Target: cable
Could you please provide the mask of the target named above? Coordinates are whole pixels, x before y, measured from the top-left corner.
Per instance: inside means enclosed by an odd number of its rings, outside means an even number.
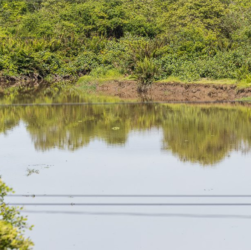
[[[169,194],[171,195],[165,194],[147,194],[143,195],[139,194],[47,194],[14,194],[12,195],[8,195],[5,197],[19,197],[26,198],[24,197],[39,198],[44,198],[48,197],[49,198],[54,197],[54,198],[58,197],[73,198],[122,198],[251,198],[251,195],[202,195],[182,195],[184,194],[179,195],[175,195]]]
[[[194,104],[199,103],[197,104],[216,103],[243,103],[243,101],[237,101],[233,100],[233,101],[191,101],[180,101],[152,102],[125,102],[103,103],[91,103],[86,102],[82,103],[29,103],[9,104],[0,104],[0,107],[25,106],[77,106],[84,105],[88,106],[95,105],[118,105],[137,104],[170,104]]]
[[[137,206],[156,206],[154,207],[161,206],[251,206],[251,203],[6,203],[7,205],[14,206],[124,206],[128,207]]]
[[[59,214],[80,215],[93,215],[114,216],[126,216],[155,217],[175,217],[196,218],[222,218],[247,219],[251,219],[251,215],[226,215],[216,214],[212,215],[208,214],[181,214],[161,213],[139,213],[131,212],[133,213],[123,212],[99,212],[79,211],[46,211],[24,210],[19,211],[22,213],[35,214]]]

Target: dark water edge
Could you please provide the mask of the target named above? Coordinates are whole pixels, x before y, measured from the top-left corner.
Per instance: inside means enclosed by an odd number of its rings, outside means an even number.
[[[200,94],[201,88],[206,89],[213,87],[215,92],[219,87],[221,92],[229,90],[223,87],[211,85],[210,84],[206,85],[192,84],[188,85],[175,83],[167,83],[159,85],[155,85],[148,91],[143,93],[137,91],[137,86],[136,82],[128,81],[106,83],[99,85],[91,83],[83,86],[78,84],[74,81],[50,82],[42,81],[35,86],[33,82],[24,84],[5,87],[0,88],[0,105],[4,106],[16,104],[16,105],[23,104],[44,104],[57,104],[61,103],[65,104],[76,103],[110,103],[108,102],[116,103],[130,103],[134,102],[143,103],[185,103],[189,104],[235,103],[239,103],[242,105],[249,105],[250,100],[248,97],[249,93],[249,89],[242,90],[238,90],[239,96],[241,98],[221,98],[222,92],[219,97],[219,98],[211,96],[211,91],[209,94],[205,93],[202,95]],[[176,93],[167,96],[165,89],[162,87],[170,89]],[[200,97],[193,95],[194,89],[199,93]],[[191,88],[190,93],[186,90]],[[202,97],[206,94],[205,98]]]

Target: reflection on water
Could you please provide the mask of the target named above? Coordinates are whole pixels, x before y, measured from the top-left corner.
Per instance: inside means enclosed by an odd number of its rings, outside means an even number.
[[[60,149],[71,150],[73,151],[89,144],[92,140],[97,139],[104,141],[109,145],[124,145],[127,141],[129,133],[134,130],[141,131],[157,128],[163,130],[163,137],[162,150],[170,152],[175,155],[182,161],[186,161],[198,163],[205,165],[213,165],[227,157],[231,151],[236,150],[245,153],[250,152],[251,140],[251,108],[244,105],[182,105],[152,104],[114,104],[110,105],[49,106],[3,107],[0,108],[0,133],[6,133],[11,129],[17,126],[21,121],[25,123],[27,131],[31,137],[36,149],[42,151],[49,150],[56,147]]]
[[[175,245],[182,236],[181,228],[188,233],[187,239],[198,239],[198,235],[207,235],[208,231],[213,232],[210,236],[210,243],[223,239],[222,232],[229,237],[233,249],[242,244],[241,249],[247,249],[245,245],[248,239],[250,213],[247,207],[239,210],[235,207],[203,207],[203,209],[194,207],[92,207],[88,208],[73,206],[51,206],[56,203],[120,203],[155,203],[159,202],[182,203],[189,202],[214,203],[229,202],[240,203],[244,201],[250,203],[249,198],[164,198],[92,198],[72,197],[75,195],[116,194],[120,195],[133,194],[154,195],[158,194],[249,195],[250,185],[250,158],[231,153],[237,151],[249,154],[251,143],[251,109],[247,104],[239,105],[232,104],[202,105],[112,103],[114,104],[45,106],[0,106],[0,122],[1,174],[7,183],[20,194],[31,195],[31,197],[8,197],[7,202],[14,203],[51,203],[50,207],[38,206],[26,206],[22,213],[29,214],[29,222],[35,225],[34,231],[26,233],[35,243],[35,249],[42,250],[49,246],[55,249],[99,249],[104,245],[110,246],[110,242],[117,242],[115,249],[120,249],[126,232],[130,240],[124,249],[152,249],[152,241]],[[68,97],[59,97],[59,102],[115,102],[119,100],[95,97],[87,99]],[[217,168],[201,168],[200,165],[211,166],[225,159]],[[136,242],[142,237],[148,240],[143,247]],[[37,99],[30,102],[57,102],[49,98],[48,100]],[[232,237],[238,235],[239,228],[243,228],[240,238]],[[54,195],[66,195],[72,198],[54,197]],[[97,235],[101,237],[101,241],[96,241]],[[9,103],[18,103],[14,99]],[[181,218],[190,218],[190,222]],[[45,195],[42,199],[37,194]],[[196,225],[191,231],[191,224]],[[202,245],[205,238],[201,238]],[[220,218],[225,220],[219,223]]]

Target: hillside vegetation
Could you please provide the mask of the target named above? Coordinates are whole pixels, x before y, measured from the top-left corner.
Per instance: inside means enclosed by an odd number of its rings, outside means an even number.
[[[247,0],[0,0],[0,78],[18,79],[23,76],[33,77],[38,79],[54,77],[58,78],[91,74],[105,75],[107,71],[114,71],[114,74],[135,75],[139,78],[143,77],[148,83],[148,76],[157,80],[165,79],[171,76],[187,81],[194,81],[202,78],[217,79],[227,78],[251,82],[251,2]],[[155,72],[148,75],[151,70]]]

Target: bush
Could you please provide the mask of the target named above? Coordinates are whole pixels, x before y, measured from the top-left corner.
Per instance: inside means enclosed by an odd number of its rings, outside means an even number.
[[[161,65],[162,72],[160,76],[162,78],[173,76],[189,81],[193,81],[204,77],[217,79],[226,78],[242,79],[251,74],[250,60],[251,16],[251,4],[246,0],[179,0],[175,1],[151,0],[87,0],[83,1],[77,0],[18,0],[0,0],[0,76],[30,76],[39,75],[44,78],[51,75],[64,76],[81,76],[89,73],[98,67],[111,68],[118,68],[125,73],[130,74],[139,74],[140,64],[144,63],[145,57],[156,65]]]
[[[146,56],[143,61],[141,61],[137,62],[133,77],[138,81],[139,85],[139,90],[144,91],[146,91],[152,84],[155,79],[160,73],[160,69],[153,60],[154,59],[148,59]]]
[[[5,185],[1,179],[0,180],[0,219],[1,217],[0,224],[0,249],[7,250],[7,249],[11,249],[30,250],[33,245],[33,244],[29,239],[25,239],[23,235],[24,230],[27,226],[26,225],[26,220],[27,219],[22,216],[20,216],[20,213],[16,207],[11,207],[7,206],[4,202],[4,197],[10,192],[12,192],[12,189],[11,189]]]
[[[0,249],[4,250],[11,249],[27,250],[30,249],[31,245],[31,243],[29,240],[25,240],[23,236],[21,236],[16,228],[15,228],[9,223],[2,221],[0,221]]]

